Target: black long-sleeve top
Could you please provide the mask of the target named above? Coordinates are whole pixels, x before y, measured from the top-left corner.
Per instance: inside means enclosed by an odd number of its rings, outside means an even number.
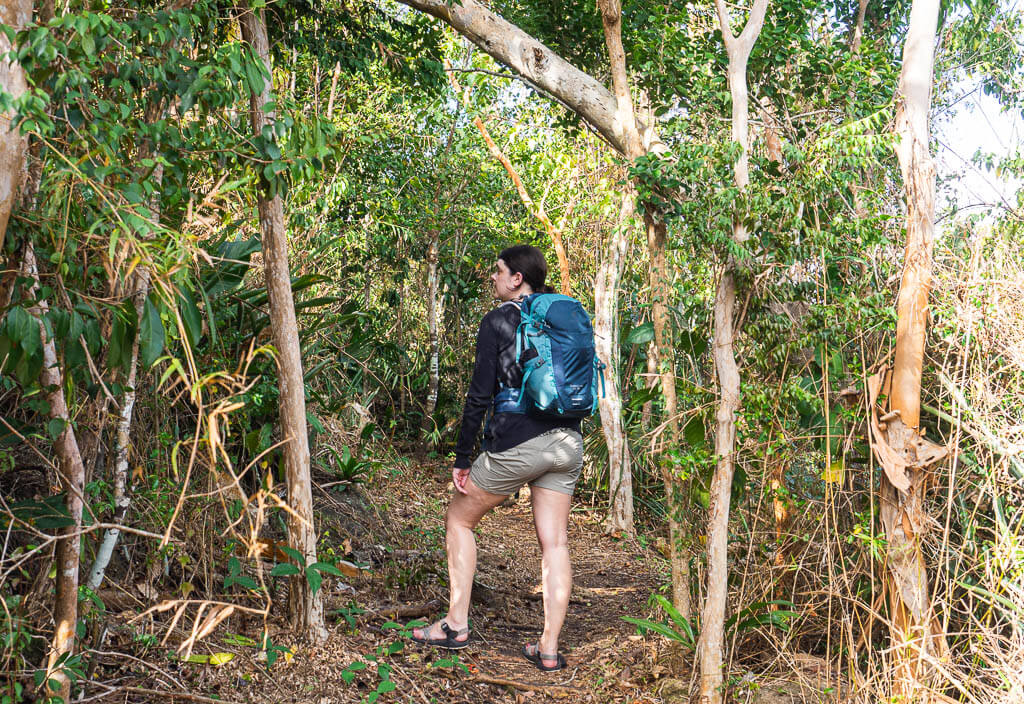
[[[519,306],[508,301],[491,311],[482,320],[477,337],[475,366],[466,399],[456,451],[455,467],[468,469],[480,428],[494,397],[501,387],[520,387],[523,372],[516,362],[515,336],[521,318]],[[519,413],[495,413],[485,432],[484,443],[488,451],[501,452],[555,428],[567,428],[579,431],[581,421],[577,419],[546,418]]]

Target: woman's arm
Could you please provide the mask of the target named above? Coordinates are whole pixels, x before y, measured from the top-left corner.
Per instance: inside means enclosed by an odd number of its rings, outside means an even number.
[[[470,458],[484,417],[492,402],[497,384],[498,335],[493,324],[494,311],[482,320],[478,333],[476,347],[476,359],[472,378],[467,393],[459,436],[456,446],[455,468],[468,469],[471,462]]]

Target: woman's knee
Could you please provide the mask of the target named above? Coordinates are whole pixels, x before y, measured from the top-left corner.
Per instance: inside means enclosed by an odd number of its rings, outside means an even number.
[[[546,554],[552,551],[560,549],[567,549],[568,544],[567,537],[567,533],[564,531],[552,530],[554,531],[538,531],[538,538],[542,552]]]

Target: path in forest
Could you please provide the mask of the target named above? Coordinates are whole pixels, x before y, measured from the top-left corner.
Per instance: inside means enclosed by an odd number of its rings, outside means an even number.
[[[543,616],[540,584],[541,558],[526,497],[512,507],[501,507],[485,518],[478,529],[478,572],[474,588],[473,613],[476,641],[464,660],[477,666],[481,675],[540,686],[577,688],[576,697],[588,698],[601,690],[605,696],[637,698],[644,688],[631,683],[631,673],[649,669],[647,644],[635,636],[635,627],[622,620],[621,616],[642,616],[647,610],[647,598],[662,582],[651,567],[650,558],[631,544],[604,536],[593,512],[574,511],[570,516],[569,542],[574,574],[574,584],[560,646],[569,666],[557,673],[542,673],[520,656],[522,646],[539,638]]]
[[[415,701],[424,703],[545,701],[550,698],[584,702],[661,702],[656,690],[670,670],[690,670],[687,662],[665,663],[666,639],[640,636],[622,617],[647,615],[649,595],[666,581],[661,560],[633,542],[603,535],[599,513],[575,501],[569,524],[569,543],[575,582],[560,647],[569,664],[565,670],[544,674],[521,657],[521,647],[541,634],[540,554],[526,497],[514,505],[499,507],[485,517],[478,528],[478,567],[472,604],[473,644],[456,654],[469,671],[440,665],[450,654],[446,651],[406,642],[404,649],[386,658],[397,691],[384,695],[379,701]],[[274,642],[295,646],[295,656],[268,671],[245,651],[224,667],[195,672],[192,692],[216,693],[225,700],[261,702],[365,702],[382,680],[372,664],[346,674],[347,667],[401,640],[394,630],[380,628],[390,619],[405,623],[416,615],[425,620],[440,617],[447,599],[443,546],[443,512],[451,485],[442,469],[427,468],[387,484],[365,487],[363,500],[345,510],[340,502],[322,492],[315,502],[323,533],[350,537],[355,553],[387,547],[386,558],[364,578],[324,583],[331,635],[325,645],[304,646],[280,623]],[[204,647],[211,650],[224,649],[215,636]],[[338,612],[356,616],[354,629]],[[376,520],[364,519],[376,509]]]

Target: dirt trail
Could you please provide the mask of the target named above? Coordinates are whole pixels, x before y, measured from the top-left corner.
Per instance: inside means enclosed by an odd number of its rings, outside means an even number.
[[[640,695],[640,688],[630,684],[631,673],[647,668],[649,653],[643,641],[633,636],[636,628],[622,620],[621,616],[643,616],[649,595],[661,582],[641,552],[603,535],[591,512],[574,512],[570,517],[569,541],[574,573],[574,584],[560,648],[566,656],[569,667],[557,673],[541,673],[519,655],[523,644],[539,638],[543,616],[540,589],[540,552],[533,529],[531,511],[525,500],[513,507],[498,509],[485,518],[478,530],[478,572],[474,589],[473,618],[477,640],[465,660],[477,666],[481,674],[533,685],[575,687],[575,696],[583,701],[600,689],[605,696],[628,696],[632,699]],[[492,689],[491,697],[500,694]]]
[[[588,702],[659,702],[657,678],[666,676],[670,667],[663,663],[664,638],[640,638],[622,616],[645,616],[649,595],[666,580],[657,574],[658,560],[632,543],[603,536],[598,514],[575,502],[568,532],[575,580],[560,648],[569,666],[556,673],[542,673],[519,655],[523,644],[537,639],[541,633],[540,554],[527,501],[495,509],[478,526],[478,567],[471,612],[474,642],[456,656],[468,670],[450,665],[448,651],[416,645],[383,625],[392,620],[407,624],[412,618],[433,619],[443,614],[447,598],[443,543],[443,512],[450,487],[441,469],[425,468],[416,476],[405,475],[388,484],[366,488],[359,502],[321,492],[315,502],[325,540],[348,538],[356,555],[376,552],[375,565],[364,578],[325,581],[325,603],[331,635],[325,644],[310,648],[280,624],[271,631],[275,643],[292,647],[295,655],[267,669],[252,648],[232,647],[223,628],[196,648],[198,653],[233,652],[234,660],[219,667],[181,664],[171,684],[151,672],[132,683],[155,689],[184,691],[236,702],[363,702],[382,685],[384,671],[396,689],[385,683],[379,702],[513,702],[558,700]],[[258,637],[258,623],[229,623],[228,631]],[[373,658],[380,654],[389,669],[378,670]],[[130,701],[152,700],[137,691]]]

